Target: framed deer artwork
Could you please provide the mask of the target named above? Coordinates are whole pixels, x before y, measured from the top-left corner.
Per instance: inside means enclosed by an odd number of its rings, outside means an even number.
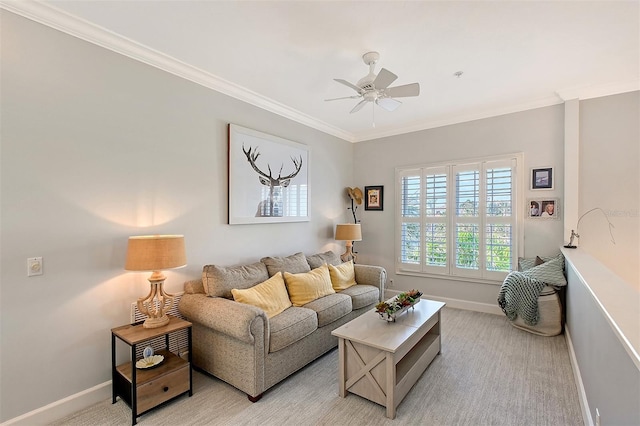
[[[229,202],[229,224],[249,224],[309,221],[309,149],[306,145],[236,125],[230,123],[228,144]]]

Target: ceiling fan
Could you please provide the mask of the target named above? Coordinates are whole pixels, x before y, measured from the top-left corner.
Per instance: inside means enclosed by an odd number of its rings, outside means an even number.
[[[325,99],[328,101],[347,99],[361,99],[349,113],[354,113],[359,111],[369,102],[373,102],[387,111],[393,111],[401,105],[401,102],[395,99],[399,97],[407,97],[418,96],[420,91],[419,83],[414,83],[392,87],[388,87],[399,77],[382,67],[377,75],[374,72],[375,65],[380,56],[378,52],[368,52],[363,55],[363,62],[369,66],[369,74],[362,78],[355,84],[353,84],[343,79],[334,79],[335,81],[355,90],[359,94],[350,96],[330,99]]]

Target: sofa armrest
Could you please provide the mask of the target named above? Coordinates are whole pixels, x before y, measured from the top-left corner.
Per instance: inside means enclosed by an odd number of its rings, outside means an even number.
[[[378,266],[355,264],[354,267],[356,283],[360,284],[371,285],[379,288],[379,301],[383,301],[385,297],[384,293],[386,284],[387,276],[385,268]]]
[[[181,298],[178,307],[180,313],[186,317],[189,321],[198,323],[221,333],[228,335],[246,343],[253,344],[255,340],[251,330],[252,324],[256,321],[260,321],[264,323],[262,330],[268,330],[268,321],[264,311],[256,307],[220,297],[209,297],[202,293],[192,294],[185,293]]]

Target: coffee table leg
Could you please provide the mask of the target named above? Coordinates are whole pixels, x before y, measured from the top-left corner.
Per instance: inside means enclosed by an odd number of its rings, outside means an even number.
[[[386,356],[385,368],[386,368],[386,417],[392,419],[394,419],[396,415],[395,397],[396,377],[396,370],[394,361],[392,353],[387,353]]]
[[[339,397],[346,397],[346,365],[345,348],[345,340],[339,337],[339,344],[338,342],[339,348]]]

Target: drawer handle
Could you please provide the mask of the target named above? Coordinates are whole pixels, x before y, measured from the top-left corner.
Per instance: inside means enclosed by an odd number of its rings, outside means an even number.
[[[169,387],[165,386],[163,389],[164,392],[167,392],[169,389]]]

